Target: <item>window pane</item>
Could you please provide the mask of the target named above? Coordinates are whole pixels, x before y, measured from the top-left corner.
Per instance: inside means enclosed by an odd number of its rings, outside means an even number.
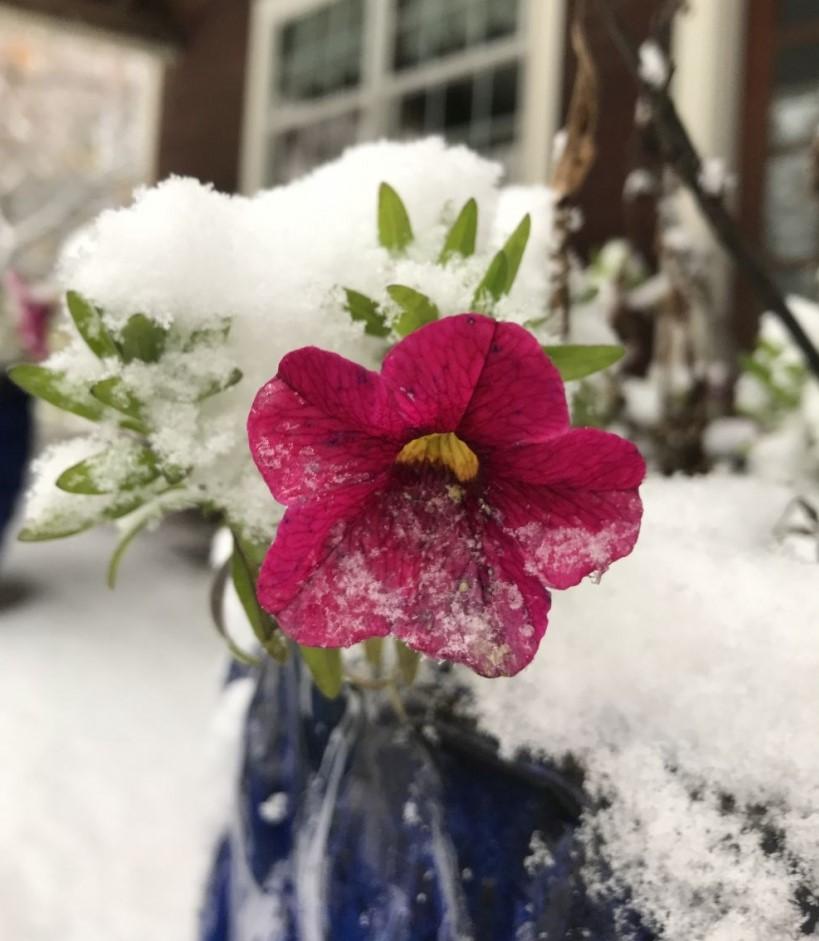
[[[770,137],[772,147],[776,149],[806,143],[813,139],[819,127],[819,82],[816,87],[791,89],[787,88],[774,92],[770,113]]]
[[[279,27],[276,89],[280,98],[295,101],[313,99],[359,85],[361,78],[361,62],[363,47],[363,0],[337,0],[332,4],[321,7],[304,16],[294,19]]]
[[[515,63],[492,70],[474,73],[444,84],[437,84],[401,97],[394,106],[391,134],[405,139],[441,132],[450,142],[463,142],[488,155],[497,157],[505,163],[511,163],[511,155],[517,135],[517,90],[519,69]]]
[[[819,18],[819,4],[814,0],[783,0],[780,4],[780,21],[785,24],[799,23],[799,21],[815,19]]]
[[[775,69],[775,82],[776,86],[787,85],[802,85],[816,81],[819,76],[819,45],[813,43],[809,44],[791,47],[782,50],[777,58]]]
[[[317,165],[338,156],[344,149],[356,142],[359,122],[358,112],[353,111],[315,124],[289,130],[276,136],[271,144],[267,180],[269,184],[285,183],[303,174]]]
[[[513,35],[517,31],[519,0],[396,0],[396,11],[393,64],[397,71],[456,54],[468,48],[473,48],[487,42]]]
[[[769,251],[778,259],[787,260],[807,259],[819,255],[819,205],[814,187],[814,176],[813,155],[808,148],[772,156],[768,162],[766,186],[765,224]]]

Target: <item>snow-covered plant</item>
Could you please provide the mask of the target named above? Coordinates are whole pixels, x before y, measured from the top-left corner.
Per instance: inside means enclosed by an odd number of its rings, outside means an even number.
[[[439,319],[472,310],[511,324],[535,324],[534,335],[516,327],[534,346],[550,340],[546,273],[550,196],[545,189],[498,188],[499,168],[463,148],[449,148],[434,139],[410,145],[376,144],[358,148],[303,180],[250,199],[224,196],[191,180],[176,179],[141,193],[132,209],[105,213],[65,260],[61,276],[67,287],[68,344],[44,364],[15,366],[11,377],[26,390],[95,424],[89,436],[54,447],[38,462],[22,539],[35,540],[63,537],[117,519],[123,536],[108,573],[113,584],[124,549],[140,530],[169,512],[196,506],[221,517],[234,533],[235,549],[229,571],[261,646],[274,657],[287,654],[276,623],[256,602],[254,583],[264,552],[275,536],[284,508],[272,500],[251,459],[244,428],[253,398],[289,350],[312,342],[367,367],[377,366],[394,342]],[[579,376],[610,364],[621,351],[547,345],[546,350],[564,376]],[[335,651],[310,658],[327,691],[335,689],[341,674]],[[455,342],[449,352],[455,365],[466,355]],[[602,569],[616,552],[590,566]]]
[[[753,471],[769,478],[795,483],[819,483],[819,385],[809,377],[802,355],[777,319],[767,313],[762,316],[757,344],[752,354],[742,359],[742,371],[736,387],[737,411],[756,422],[759,434],[748,449],[748,461]],[[793,296],[788,298],[788,305],[814,343],[819,342],[819,306],[805,299]]]

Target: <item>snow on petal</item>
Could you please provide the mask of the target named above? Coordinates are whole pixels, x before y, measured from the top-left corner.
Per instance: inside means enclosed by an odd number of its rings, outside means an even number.
[[[525,569],[518,549],[480,509],[475,501],[461,500],[439,474],[418,475],[410,472],[362,502],[355,512],[333,523],[329,512],[318,507],[288,512],[276,542],[265,562],[259,584],[259,600],[277,616],[281,628],[300,643],[318,646],[346,646],[367,637],[394,633],[411,646],[432,656],[466,664],[482,675],[512,675],[530,662],[545,631],[550,596]]]

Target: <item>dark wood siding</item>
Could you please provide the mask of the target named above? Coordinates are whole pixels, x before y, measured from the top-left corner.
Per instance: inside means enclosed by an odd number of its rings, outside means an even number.
[[[166,72],[157,164],[159,179],[172,174],[191,175],[226,192],[236,191],[239,183],[239,163],[248,40],[250,0],[212,0],[197,12],[192,13],[185,24],[189,39],[181,52],[169,65]]]
[[[577,245],[583,252],[598,247],[610,239],[628,233],[647,254],[651,254],[654,228],[653,200],[645,212],[623,204],[623,186],[629,171],[641,163],[642,144],[634,127],[636,100],[636,83],[623,64],[599,17],[593,13],[594,5],[590,3],[591,11],[588,16],[588,36],[597,68],[600,93],[597,159],[579,195],[579,202],[584,214],[585,223],[577,239]],[[658,0],[622,0],[617,6],[623,23],[635,40],[642,41],[649,33],[658,10]],[[574,79],[575,61],[572,53],[567,51],[564,81],[564,108],[567,107]],[[575,3],[569,3],[569,24]],[[567,37],[567,50],[572,49]]]

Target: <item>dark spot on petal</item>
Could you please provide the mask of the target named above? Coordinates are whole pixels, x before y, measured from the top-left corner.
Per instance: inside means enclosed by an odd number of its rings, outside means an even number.
[[[470,325],[474,325],[476,322],[476,318],[473,316],[469,316],[466,322]]]

